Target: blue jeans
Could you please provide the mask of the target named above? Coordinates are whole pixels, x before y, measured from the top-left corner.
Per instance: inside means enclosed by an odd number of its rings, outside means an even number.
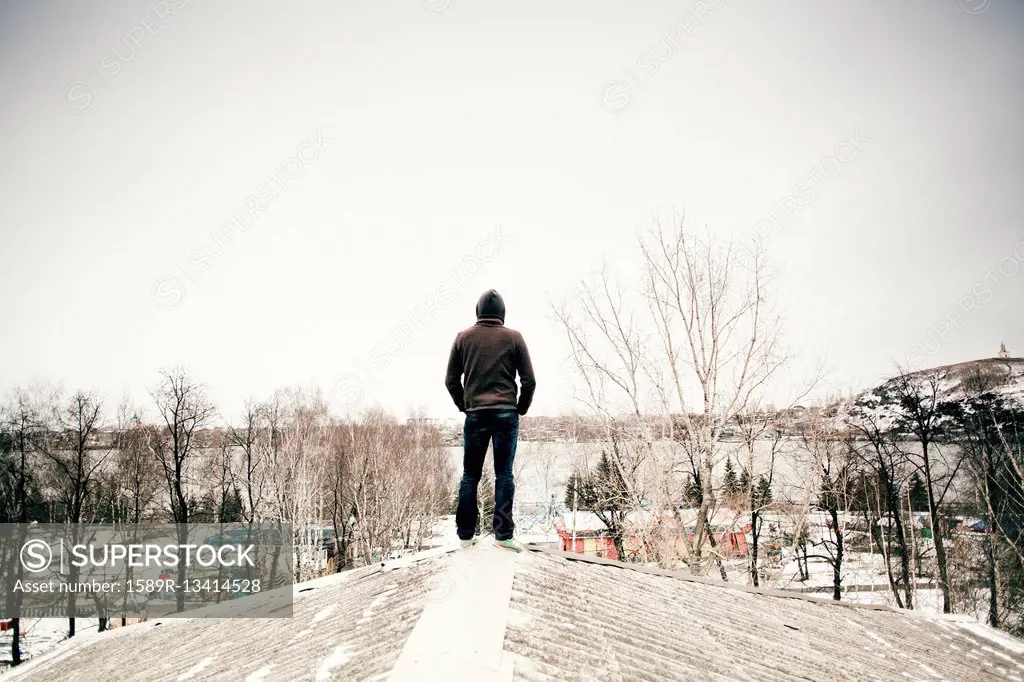
[[[466,413],[464,428],[464,447],[463,474],[461,479],[456,518],[459,539],[470,539],[474,536],[478,519],[478,487],[489,442],[493,442],[493,453],[495,476],[495,505],[492,526],[495,538],[499,540],[512,539],[514,528],[512,511],[515,488],[513,476],[513,464],[516,452],[519,424],[519,415],[515,409],[485,409]]]

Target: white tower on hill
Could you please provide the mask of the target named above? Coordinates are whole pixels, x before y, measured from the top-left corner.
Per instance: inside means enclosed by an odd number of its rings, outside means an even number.
[[[997,357],[1000,359],[1009,359],[1009,354],[1006,348],[1005,343],[1001,343],[1001,346]]]

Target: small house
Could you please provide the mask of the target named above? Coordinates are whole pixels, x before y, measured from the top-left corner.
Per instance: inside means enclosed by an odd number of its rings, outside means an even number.
[[[596,513],[578,512],[563,514],[555,523],[560,542],[558,547],[563,551],[616,560],[620,558],[611,533]],[[638,550],[643,546],[645,534],[642,529],[650,529],[660,522],[661,534],[667,528],[670,535],[674,532],[676,536],[676,550],[681,557],[686,557],[688,544],[692,545],[696,540],[696,510],[682,510],[678,517],[670,511],[663,512],[660,519],[648,512],[638,511],[627,515],[622,542],[623,547],[627,553]],[[745,558],[748,553],[747,530],[736,524],[736,515],[728,510],[719,510],[709,521],[713,532],[717,551],[727,558]],[[679,529],[681,518],[685,528],[686,538]]]

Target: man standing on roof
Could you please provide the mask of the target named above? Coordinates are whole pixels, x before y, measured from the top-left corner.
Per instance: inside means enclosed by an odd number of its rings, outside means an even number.
[[[524,548],[513,538],[514,526],[512,515],[514,493],[513,466],[516,451],[520,415],[525,415],[530,407],[536,384],[527,347],[521,333],[504,326],[505,305],[501,296],[493,288],[482,295],[476,305],[477,323],[458,333],[452,346],[448,363],[445,384],[457,408],[465,413],[463,474],[460,483],[456,522],[458,535],[464,547],[473,544],[479,514],[477,492],[488,444],[492,441],[495,476],[495,506],[492,526],[497,546],[519,552]],[[517,399],[516,372],[522,387]]]

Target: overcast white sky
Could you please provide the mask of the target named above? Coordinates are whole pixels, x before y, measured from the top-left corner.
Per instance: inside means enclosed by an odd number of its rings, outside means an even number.
[[[69,388],[95,388],[114,402],[126,391],[142,402],[162,366],[188,365],[228,416],[245,400],[287,385],[320,386],[339,404],[355,395],[402,414],[419,407],[436,416],[457,416],[442,383],[453,334],[472,323],[477,295],[493,286],[506,297],[508,325],[524,332],[540,384],[531,414],[554,414],[569,406],[572,372],[547,304],[608,259],[626,265],[636,260],[635,235],[656,213],[685,209],[695,224],[728,234],[748,232],[858,130],[867,143],[832,179],[821,175],[814,202],[771,237],[788,343],[798,355],[794,376],[823,359],[836,386],[866,382],[909,355],[933,365],[992,356],[1002,339],[1014,355],[1024,355],[1024,228],[1024,3],[1014,0],[925,0],[882,2],[709,0],[704,6],[683,2],[396,0],[321,2],[2,2],[0,6],[0,159],[3,319],[0,392],[41,377]],[[391,334],[434,293],[443,293],[430,321],[399,343]],[[266,208],[219,244],[213,235],[248,203]],[[392,351],[388,367],[375,370],[371,353],[383,344]],[[967,294],[969,311],[940,322]]]

